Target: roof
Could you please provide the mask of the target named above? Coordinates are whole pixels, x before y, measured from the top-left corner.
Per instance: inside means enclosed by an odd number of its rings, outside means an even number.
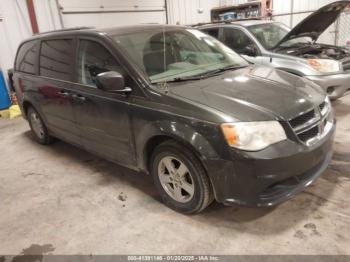
[[[97,29],[93,27],[82,27],[68,28],[57,30],[44,32],[34,35],[30,38],[25,40],[24,42],[30,40],[38,39],[48,37],[57,37],[69,35],[76,35],[82,33],[89,33],[93,34],[104,33],[110,35],[115,35],[128,33],[137,32],[148,30],[164,30],[166,31],[176,29],[182,29],[187,27],[181,26],[170,25],[152,24],[139,24],[137,25],[133,25],[113,27],[107,28]]]
[[[41,32],[33,36],[41,36],[53,33],[67,32],[76,31],[86,30],[91,29],[95,29],[95,27],[75,27],[71,28],[66,28],[55,30]]]
[[[148,30],[163,30],[165,31],[177,29],[183,29],[187,27],[183,26],[169,25],[155,24],[140,24],[136,25],[131,25],[125,26],[115,27],[100,29],[101,32],[105,32],[109,35],[115,35],[129,33],[138,32]]]
[[[266,20],[242,20],[238,21],[233,21],[232,24],[236,24],[246,27],[254,25],[261,24],[273,23],[276,21]]]

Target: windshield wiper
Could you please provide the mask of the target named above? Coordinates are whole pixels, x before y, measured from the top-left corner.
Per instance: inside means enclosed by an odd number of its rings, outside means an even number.
[[[168,83],[173,82],[180,82],[189,81],[200,80],[213,76],[217,75],[226,71],[233,70],[235,70],[246,67],[246,65],[242,66],[229,66],[214,70],[209,71],[205,73],[197,75],[185,77],[176,77],[172,79],[164,81]],[[158,81],[153,83],[158,83],[165,82],[163,81]]]
[[[207,73],[202,74],[202,76],[209,77],[217,75],[227,71],[235,70],[246,67],[248,66],[246,65],[242,66],[229,66],[214,70],[206,72]]]
[[[183,77],[176,77],[172,79],[164,81],[154,82],[155,84],[164,82],[168,83],[173,82],[183,82],[185,81],[200,80],[204,78],[200,75],[200,76]]]
[[[235,66],[228,66],[221,69],[220,70],[224,72],[224,71],[235,70],[247,67],[249,65],[243,65],[237,66],[237,65]]]
[[[196,80],[200,80],[202,79],[202,75],[198,76],[184,77],[177,77],[169,81],[166,82],[178,82],[187,81]]]

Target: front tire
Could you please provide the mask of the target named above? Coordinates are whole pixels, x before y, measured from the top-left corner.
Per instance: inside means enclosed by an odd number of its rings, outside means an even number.
[[[205,209],[213,200],[213,194],[209,179],[201,163],[192,152],[178,143],[172,141],[168,141],[161,144],[157,147],[152,155],[151,162],[151,173],[156,187],[160,195],[162,200],[167,206],[176,211],[187,214],[191,214],[198,213]]]
[[[28,110],[27,117],[32,133],[33,134],[36,141],[41,144],[46,145],[51,144],[54,140],[52,136],[50,136],[44,122],[38,112],[32,107],[31,106]]]

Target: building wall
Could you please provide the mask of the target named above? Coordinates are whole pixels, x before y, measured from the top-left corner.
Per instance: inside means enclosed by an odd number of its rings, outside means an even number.
[[[63,23],[65,27],[84,26],[94,26],[98,28],[120,25],[124,25],[146,23],[166,23],[166,17],[165,0],[130,0],[126,1],[106,0],[59,0],[59,2],[61,9]]]
[[[220,0],[167,0],[168,5],[168,23],[171,24],[190,25],[199,23],[210,22],[211,18],[210,12],[212,8],[220,6]]]
[[[39,30],[41,32],[43,32],[53,30],[61,29],[62,27],[59,15],[59,8],[58,8],[56,0],[33,0],[38,24]]]
[[[25,0],[0,0],[0,17],[2,17],[0,24],[0,68],[5,76],[8,69],[13,67],[13,62],[17,49],[18,44],[24,39],[30,36],[32,32],[26,7]]]

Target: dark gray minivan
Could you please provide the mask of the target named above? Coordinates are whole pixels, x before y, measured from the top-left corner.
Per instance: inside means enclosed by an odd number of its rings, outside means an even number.
[[[156,188],[165,204],[177,211],[185,213],[198,213],[214,200],[226,204],[238,204],[250,206],[269,206],[283,202],[301,191],[323,173],[331,160],[335,121],[329,100],[320,87],[303,78],[268,67],[250,65],[240,56],[217,40],[193,28],[155,25],[140,25],[99,30],[88,28],[69,29],[37,35],[23,42],[19,47],[15,63],[14,82],[19,103],[24,116],[28,120],[36,140],[42,144],[50,144],[56,137],[124,166],[151,174]]]

